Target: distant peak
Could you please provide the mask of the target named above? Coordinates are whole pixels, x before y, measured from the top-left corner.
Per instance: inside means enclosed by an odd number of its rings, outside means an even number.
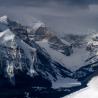
[[[5,16],[0,17],[0,22],[3,23],[7,24],[8,22],[8,16],[4,15]]]
[[[38,23],[35,23],[34,27],[32,28],[36,30],[37,29],[40,27],[45,27],[45,24],[41,22],[36,22]]]

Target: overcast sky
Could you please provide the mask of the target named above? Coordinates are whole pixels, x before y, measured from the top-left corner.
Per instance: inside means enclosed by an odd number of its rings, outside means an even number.
[[[43,22],[53,30],[60,34],[63,33],[82,33],[80,34],[88,33],[94,31],[98,31],[98,0],[0,0],[0,16],[4,15],[8,15],[11,18],[19,20],[24,23],[28,24],[32,24],[32,23],[34,19],[39,20]]]

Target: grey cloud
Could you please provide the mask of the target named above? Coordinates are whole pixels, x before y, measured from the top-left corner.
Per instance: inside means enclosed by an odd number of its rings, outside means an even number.
[[[14,19],[14,18],[20,21],[24,22],[24,24],[27,24],[32,25],[33,17],[35,17],[37,19],[42,21],[53,30],[57,32],[58,34],[61,33],[75,33],[80,32],[84,33],[89,31],[90,30],[97,30],[98,32],[98,9],[98,0],[0,0],[0,16],[5,15],[5,14]]]
[[[98,4],[98,0],[0,0],[0,4],[3,5],[9,5],[13,4],[15,6],[16,5],[27,6],[31,6],[29,5],[34,6],[43,6],[44,4],[44,6],[50,3],[51,2],[57,2],[58,4],[62,3],[60,4],[67,5],[85,5],[94,4]]]

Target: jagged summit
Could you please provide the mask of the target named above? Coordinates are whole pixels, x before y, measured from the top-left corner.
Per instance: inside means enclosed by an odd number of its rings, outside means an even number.
[[[0,32],[0,45],[6,45],[4,44],[8,45],[7,41],[8,42],[12,40],[13,42],[15,35],[9,30],[11,29],[8,29],[2,32]]]
[[[33,28],[33,29],[35,32],[38,28],[42,27],[46,27],[44,23],[40,21],[36,22],[35,21]]]

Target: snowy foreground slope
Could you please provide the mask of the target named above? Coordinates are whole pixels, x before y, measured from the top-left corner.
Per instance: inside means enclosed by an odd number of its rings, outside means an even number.
[[[87,85],[87,87],[76,92],[62,98],[98,98],[98,76],[97,76],[92,79],[91,80]]]

